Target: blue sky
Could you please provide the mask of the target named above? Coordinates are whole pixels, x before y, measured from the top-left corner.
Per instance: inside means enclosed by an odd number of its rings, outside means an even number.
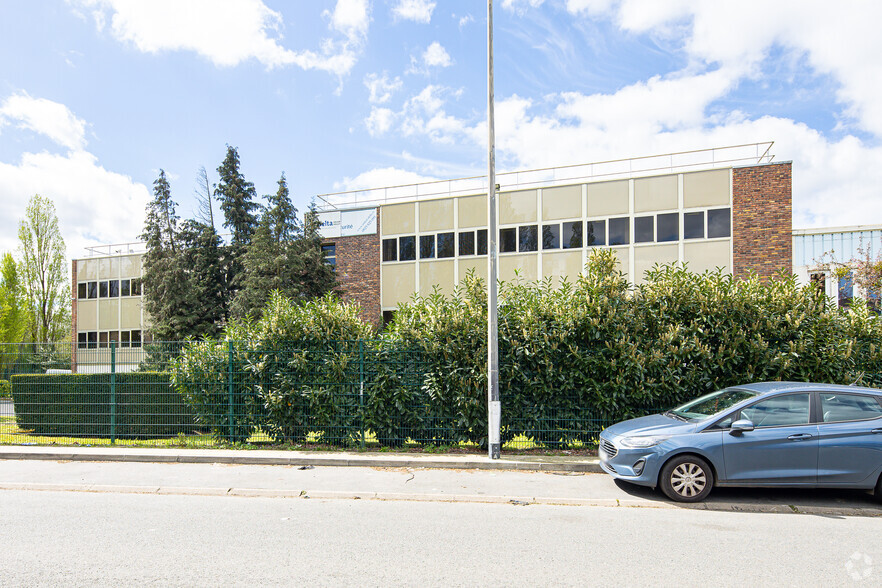
[[[262,195],[273,191],[284,170],[298,208],[305,208],[314,194],[486,173],[486,3],[478,0],[263,0],[45,0],[37,2],[0,1],[0,252],[16,248],[16,225],[30,196],[38,192],[55,200],[70,256],[79,256],[88,244],[135,241],[143,223],[143,210],[160,167],[169,174],[181,217],[193,214],[197,170],[205,165],[213,182],[227,144],[238,147],[244,173]],[[776,159],[794,161],[794,227],[882,223],[882,100],[882,40],[875,29],[882,20],[882,4],[866,2],[760,1],[612,0],[496,0],[495,35],[498,161],[500,172],[773,140]]]

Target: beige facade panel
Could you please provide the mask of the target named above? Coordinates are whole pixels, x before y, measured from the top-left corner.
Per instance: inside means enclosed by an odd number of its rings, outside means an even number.
[[[459,266],[458,268],[460,284],[467,275],[470,270],[473,270],[475,275],[483,280],[486,286],[488,271],[488,265],[487,256],[482,257],[468,258],[458,260]]]
[[[608,182],[592,183],[587,184],[587,205],[586,216],[590,218],[595,217],[614,215],[629,214],[629,180],[621,180]]]
[[[678,209],[678,175],[667,175],[647,178],[634,179],[635,212],[642,212],[674,209]]]
[[[611,249],[618,259],[618,269],[627,277],[630,271],[629,248],[627,247],[616,247]]]
[[[118,258],[112,257],[108,258],[99,258],[98,280],[104,280],[111,279],[119,277],[119,263]]]
[[[389,265],[385,264],[381,267],[382,288],[382,299],[381,303],[384,308],[389,307],[395,307],[400,303],[408,301],[415,290],[415,276],[416,262]]]
[[[118,330],[119,326],[119,300],[99,300],[98,313],[98,330]]]
[[[454,224],[454,201],[451,197],[447,199],[434,200],[419,203],[420,232],[428,232],[440,230],[449,230],[453,228]]]
[[[730,261],[732,245],[731,238],[726,240],[705,242],[687,242],[684,246],[684,260],[687,264],[688,269],[692,272],[699,273],[710,270],[711,271],[716,270],[717,267],[722,267],[725,273],[731,273],[732,270]]]
[[[77,329],[79,332],[88,331],[94,331],[98,330],[98,321],[97,317],[98,307],[98,300],[79,300],[77,303]]]
[[[684,207],[726,206],[730,204],[730,185],[731,169],[722,169],[689,173],[683,175],[684,188]]]
[[[572,250],[568,251],[563,251],[543,253],[542,263],[543,271],[543,277],[552,277],[555,288],[560,285],[562,278],[566,277],[570,283],[576,282],[582,271],[582,254],[581,250]]]
[[[97,280],[98,270],[98,259],[92,259],[90,260],[79,260],[77,264],[77,278],[78,282],[91,281]]]
[[[543,189],[542,196],[543,220],[556,220],[582,217],[582,185],[574,185]]]
[[[527,281],[534,281],[538,279],[538,254],[534,253],[527,254],[507,255],[499,257],[499,279],[503,281],[512,281],[516,279]]]
[[[120,301],[120,329],[124,330],[141,329],[141,298],[122,298]]]
[[[380,208],[381,226],[381,231],[383,235],[407,234],[412,234],[416,232],[415,219],[415,203],[406,203],[400,204],[384,206]]]
[[[679,258],[679,246],[676,244],[659,245],[635,247],[634,252],[634,284],[640,284],[645,282],[645,272],[652,269],[654,266],[668,264],[677,262]]]
[[[452,294],[455,283],[454,275],[455,267],[455,261],[451,259],[447,260],[441,260],[420,262],[420,296],[430,296],[434,291],[434,287],[437,286],[439,291],[448,296]]]
[[[521,191],[500,193],[498,198],[499,212],[499,224],[525,223],[537,221],[537,190]]]
[[[460,229],[478,227],[486,227],[488,224],[488,207],[486,194],[474,196],[462,197],[458,199],[458,225]]]
[[[124,279],[131,278],[140,277],[141,273],[141,255],[133,255],[129,256],[124,256],[119,258],[120,268],[120,277]]]

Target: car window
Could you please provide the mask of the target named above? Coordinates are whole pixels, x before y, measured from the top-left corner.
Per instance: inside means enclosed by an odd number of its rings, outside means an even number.
[[[845,393],[820,393],[822,417],[824,423],[872,419],[882,416],[882,406],[874,397]]]
[[[740,418],[752,421],[755,427],[764,427],[808,424],[810,420],[809,405],[809,393],[803,394],[791,394],[778,396],[757,402],[749,407],[742,409]]]

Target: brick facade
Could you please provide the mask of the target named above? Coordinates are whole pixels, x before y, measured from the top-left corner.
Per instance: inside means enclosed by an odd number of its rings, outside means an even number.
[[[336,265],[337,279],[343,292],[344,300],[357,302],[361,309],[361,316],[365,321],[378,327],[382,325],[382,318],[380,296],[380,247],[379,220],[380,210],[377,214],[377,230],[375,234],[340,237],[324,239],[324,243],[333,243],[336,247]]]
[[[743,276],[751,270],[764,279],[770,278],[783,270],[788,274],[792,272],[792,223],[791,162],[732,168],[733,191],[733,272],[735,276]]]

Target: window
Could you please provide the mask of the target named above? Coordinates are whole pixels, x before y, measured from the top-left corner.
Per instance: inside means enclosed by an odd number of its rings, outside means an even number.
[[[108,332],[100,332],[98,342],[99,340],[99,348],[107,348],[108,346]]]
[[[467,256],[474,255],[475,251],[475,233],[471,231],[459,233],[458,246],[458,255],[463,256]]]
[[[131,287],[130,289],[131,280],[125,279],[120,281],[120,296],[126,297],[131,295]]]
[[[78,333],[78,348],[81,349],[85,349],[87,346],[87,333]]]
[[[839,307],[846,307],[850,306],[854,294],[853,289],[853,275],[850,271],[848,274],[839,278],[838,289],[838,303]]]
[[[488,247],[488,229],[479,229],[476,234],[476,243],[477,255],[487,255]]]
[[[396,311],[383,311],[382,314],[383,325],[385,326],[387,325],[394,320],[395,312]]]
[[[596,220],[594,221],[587,221],[586,225],[585,242],[586,246],[590,247],[595,246],[602,246],[606,244],[606,220]]]
[[[129,347],[130,345],[130,333],[127,331],[121,331],[120,347]]]
[[[532,252],[538,250],[538,225],[526,225],[518,228],[519,244],[518,248],[520,252]]]
[[[697,212],[684,213],[684,239],[691,239],[704,238],[705,234],[704,227],[705,214],[703,211]]]
[[[412,261],[416,259],[416,240],[415,236],[407,236],[403,237],[399,237],[399,241],[398,245],[399,249],[399,253],[398,257],[399,261]]]
[[[109,297],[114,298],[119,297],[119,280],[109,280]]]
[[[384,262],[397,261],[398,258],[397,253],[397,238],[391,238],[389,239],[383,239],[382,244],[382,261]]]
[[[820,393],[822,419],[824,423],[862,420],[882,417],[882,406],[876,398],[862,395],[845,393]]]
[[[135,278],[131,280],[131,296],[140,296],[142,293],[142,280],[139,278]],[[334,262],[333,261],[332,266]]]
[[[542,249],[555,249],[560,248],[560,225],[556,224],[544,225],[542,229]]]
[[[868,308],[870,312],[876,315],[880,315],[880,295],[878,289],[869,288],[867,292],[867,302]]]
[[[654,242],[654,216],[646,216],[644,217],[636,217],[634,220],[634,239],[635,243]]]
[[[322,244],[321,249],[325,262],[326,263],[332,266],[336,266],[336,248],[335,244],[331,243],[329,244]],[[137,293],[135,292],[134,287],[134,279],[133,281],[133,288],[132,295],[140,295],[140,287]]]
[[[679,241],[679,214],[675,213],[658,214],[656,220],[657,242]]]
[[[87,334],[88,348],[93,349],[97,348],[98,342],[98,332],[88,332]]]
[[[98,297],[98,287],[97,282],[88,282],[87,291],[88,299],[94,299]]]
[[[78,285],[77,296],[78,299],[86,299],[87,297],[87,284],[85,283],[79,283]]]
[[[759,402],[741,411],[741,418],[751,420],[755,427],[765,427],[809,424],[809,393],[776,396]]]
[[[455,235],[452,231],[447,233],[439,233],[437,236],[437,258],[447,258],[454,257],[455,253]]]
[[[108,282],[106,281],[103,281],[99,282],[99,297],[102,298],[107,298],[108,296]]]
[[[131,338],[131,347],[141,347],[141,330],[132,330],[130,340]]]
[[[608,220],[608,245],[612,246],[619,245],[625,245],[630,243],[630,236],[629,232],[630,218],[614,218]]]
[[[108,338],[110,342],[119,342],[119,332],[117,331],[110,331],[108,334]]]
[[[730,224],[730,209],[724,208],[725,209],[707,210],[707,238],[713,238],[728,237],[731,235]]]
[[[425,236],[425,235],[420,237],[420,259],[435,258],[435,235]]]
[[[517,252],[517,229],[513,228],[500,229],[500,234],[499,251],[502,253],[513,252]]]

